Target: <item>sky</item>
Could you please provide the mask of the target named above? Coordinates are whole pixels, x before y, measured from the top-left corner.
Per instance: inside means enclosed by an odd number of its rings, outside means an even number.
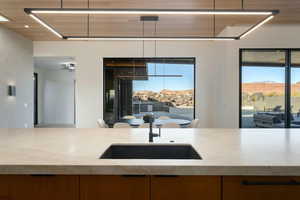
[[[148,90],[158,92],[164,89],[173,90],[185,90],[194,88],[194,65],[182,64],[156,64],[156,75],[182,75],[182,77],[167,77],[149,77],[149,80],[145,81],[133,81],[133,91]],[[285,69],[282,67],[254,67],[243,67],[242,74],[242,79],[243,83],[264,82],[268,82],[285,83]],[[291,82],[293,83],[300,82],[300,68],[292,68],[291,73]],[[148,67],[148,75],[155,75],[155,64],[149,62]]]
[[[263,82],[269,82],[284,83],[285,81],[285,69],[282,67],[243,67],[242,72],[242,82],[244,83]],[[300,82],[300,68],[292,68],[291,73],[291,82],[293,83]]]
[[[194,87],[194,65],[184,64],[156,64],[156,75],[182,75],[182,77],[149,77],[149,80],[145,81],[141,81],[137,80],[133,81],[133,91],[149,90],[153,91],[158,92],[164,89],[173,90],[184,90],[193,89]],[[148,67],[148,75],[155,75],[155,64],[149,62]]]

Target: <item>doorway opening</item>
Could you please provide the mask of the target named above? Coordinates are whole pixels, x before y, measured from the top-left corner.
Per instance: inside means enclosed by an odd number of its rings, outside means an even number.
[[[76,63],[74,57],[35,57],[34,60],[34,123],[36,128],[71,128],[76,127],[76,120],[75,91],[76,86],[75,73]]]

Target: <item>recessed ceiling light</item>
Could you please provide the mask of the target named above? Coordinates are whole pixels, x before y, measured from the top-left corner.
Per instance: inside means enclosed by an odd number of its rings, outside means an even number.
[[[8,22],[9,20],[9,19],[0,14],[0,22]]]
[[[28,25],[24,25],[25,28],[30,28],[30,26]]]

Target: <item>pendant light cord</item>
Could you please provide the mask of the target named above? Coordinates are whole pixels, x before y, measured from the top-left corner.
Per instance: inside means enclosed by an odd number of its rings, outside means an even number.
[[[87,20],[87,34],[89,38],[90,36],[90,16],[88,13]],[[88,0],[87,3],[88,10],[90,7],[90,1]]]
[[[60,4],[61,8],[63,8],[63,0],[61,0],[60,2],[61,6]]]
[[[134,58],[133,60],[133,80],[135,80],[136,70],[136,66],[135,65],[136,63]]]
[[[145,30],[143,29],[145,29],[144,24],[144,20],[142,23],[142,34],[144,39],[145,33],[144,34]],[[142,50],[143,56],[142,54],[143,58],[145,57],[144,53],[145,43],[144,45],[145,41],[143,39],[142,44],[143,52]]]
[[[243,11],[244,9],[244,0],[241,0],[241,7]]]
[[[156,39],[154,45],[155,43],[155,50],[154,48],[155,52],[155,55],[154,56],[156,60],[157,52],[157,41]],[[155,21],[155,28],[154,26],[155,30],[154,35],[156,38],[157,34],[157,21]],[[157,74],[156,71],[157,73],[156,65],[156,61],[155,64],[155,75]]]
[[[214,13],[213,18],[213,36],[216,37],[216,18]],[[213,0],[213,7],[214,11],[216,8],[216,4],[215,0]]]
[[[155,21],[155,37],[157,37],[157,21]],[[155,40],[155,58],[157,55],[156,56],[157,51],[157,40]]]
[[[165,89],[165,81],[166,77],[164,76],[166,76],[165,71],[166,64],[164,63],[166,62],[164,58],[163,72],[163,77],[164,75],[163,80],[163,89]]]

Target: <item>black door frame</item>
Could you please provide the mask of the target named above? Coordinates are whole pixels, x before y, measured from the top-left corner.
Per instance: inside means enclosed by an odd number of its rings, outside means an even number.
[[[292,65],[291,60],[291,52],[294,51],[300,51],[300,48],[240,48],[239,51],[239,128],[242,128],[242,52],[247,50],[254,51],[284,51],[285,53],[285,64],[283,65],[277,65],[280,67],[285,67],[285,126],[282,128],[291,128],[291,109],[290,111],[291,105],[291,69]]]
[[[34,74],[34,125],[37,125],[38,123],[38,73],[34,72],[33,76]]]

